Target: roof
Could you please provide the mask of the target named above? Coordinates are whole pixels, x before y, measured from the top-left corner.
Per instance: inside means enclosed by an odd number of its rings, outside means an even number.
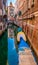
[[[14,7],[13,3],[11,1],[9,7]]]

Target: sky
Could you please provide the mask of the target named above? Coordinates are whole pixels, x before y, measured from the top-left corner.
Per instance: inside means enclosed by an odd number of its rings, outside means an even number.
[[[8,0],[8,5],[9,5],[11,1],[14,5],[16,1],[17,0]]]

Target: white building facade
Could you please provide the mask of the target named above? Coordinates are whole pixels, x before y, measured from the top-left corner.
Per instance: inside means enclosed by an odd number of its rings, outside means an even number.
[[[10,3],[10,5],[8,7],[8,19],[11,19],[9,18],[14,17],[14,9],[15,9],[12,3]]]

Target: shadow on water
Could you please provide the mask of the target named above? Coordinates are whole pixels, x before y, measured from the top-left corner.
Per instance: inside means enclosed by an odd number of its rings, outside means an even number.
[[[14,39],[15,38],[8,38],[8,64],[11,65],[18,65],[18,54],[16,50],[15,46],[14,42],[15,44]]]

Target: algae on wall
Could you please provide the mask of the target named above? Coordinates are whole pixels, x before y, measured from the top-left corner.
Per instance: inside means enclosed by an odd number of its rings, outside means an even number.
[[[7,37],[7,30],[5,30],[5,31],[0,37],[0,65],[6,65],[7,60],[7,56],[8,48]]]

